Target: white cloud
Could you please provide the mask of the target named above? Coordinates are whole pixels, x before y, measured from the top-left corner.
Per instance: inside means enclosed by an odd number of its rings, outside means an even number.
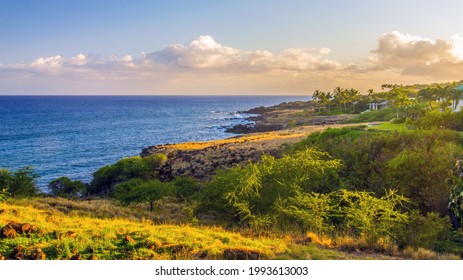
[[[211,36],[201,36],[185,45],[178,44],[170,46],[161,51],[151,53],[146,56],[150,57],[154,62],[182,67],[193,68],[219,68],[228,66],[238,60],[240,55],[240,51],[230,47],[223,46],[215,41]]]
[[[71,65],[82,66],[87,64],[87,56],[83,54],[79,54],[71,58],[67,63]]]
[[[463,73],[463,39],[457,35],[453,36],[449,40],[422,38],[423,37],[402,34],[398,32],[394,31],[395,32],[383,34],[379,39],[379,44],[378,48],[372,51],[373,55],[369,60],[376,66],[386,68],[396,68],[402,71],[403,74],[412,75],[445,76],[451,74],[455,78],[454,74]]]
[[[256,71],[281,69],[291,71],[326,69],[333,69],[339,67],[339,64],[322,57],[329,53],[330,49],[326,48],[316,49],[286,49],[280,54],[274,54],[266,50],[244,51],[219,44],[211,36],[201,36],[185,45],[177,44],[168,47],[161,51],[150,53],[145,56],[156,63],[185,68],[212,69],[216,70],[223,69],[229,71]]]
[[[56,55],[58,56],[48,57],[41,57],[33,61],[30,65],[31,68],[41,68],[52,69],[56,69],[61,67],[64,60],[60,55]]]
[[[106,58],[92,55],[80,54],[70,57],[63,57],[59,55],[50,57],[41,57],[28,64],[23,63],[6,65],[2,65],[3,68],[15,68],[26,70],[54,71],[55,75],[58,69],[65,73],[78,70],[99,71],[110,71],[115,70],[120,71],[125,68],[132,70],[136,68],[141,71],[157,71],[161,69],[172,72],[182,68],[182,72],[188,71],[192,72],[206,70],[228,73],[279,71],[311,71],[340,69],[342,65],[325,57],[331,50],[327,48],[315,49],[304,49],[292,48],[283,50],[281,54],[275,54],[265,50],[245,51],[219,44],[211,36],[201,36],[186,44],[178,44],[172,45],[160,51],[149,53],[141,53],[139,57],[134,58],[130,55],[121,56],[113,55]]]
[[[59,89],[58,93],[75,92],[82,94],[86,93],[164,93],[236,93],[311,93],[314,89],[329,90],[336,86],[353,87],[365,90],[386,83],[417,83],[446,81],[462,78],[463,68],[463,38],[456,35],[447,40],[431,39],[394,32],[380,35],[377,48],[371,52],[368,62],[364,65],[349,63],[341,63],[327,57],[332,54],[329,48],[289,48],[277,53],[266,50],[244,50],[222,45],[209,36],[201,36],[185,44],[175,44],[158,51],[142,53],[138,56],[124,55],[113,55],[106,57],[82,53],[67,57],[59,55],[39,58],[29,63],[0,64],[0,82],[4,93],[24,92],[30,94],[30,90],[37,92],[41,87],[44,94]]]

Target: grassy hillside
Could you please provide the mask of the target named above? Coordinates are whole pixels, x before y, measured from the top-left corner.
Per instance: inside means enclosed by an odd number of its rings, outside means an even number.
[[[7,224],[30,224],[31,229],[24,232],[18,229],[16,238],[4,236],[0,238],[0,259],[9,259],[380,259],[403,258],[456,258],[450,255],[440,256],[428,250],[401,252],[385,245],[376,251],[362,251],[362,241],[346,237],[335,240],[309,233],[303,236],[271,234],[264,236],[257,236],[245,231],[237,232],[229,231],[219,227],[195,226],[188,224],[175,224],[169,223],[155,224],[144,216],[149,213],[134,209],[119,207],[109,200],[86,201],[73,201],[60,198],[36,198],[29,200],[11,201],[0,205],[0,228],[8,228]],[[170,212],[173,208],[160,210]]]

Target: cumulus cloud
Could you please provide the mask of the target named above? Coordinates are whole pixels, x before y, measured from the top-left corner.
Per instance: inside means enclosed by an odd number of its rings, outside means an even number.
[[[59,55],[51,57],[41,57],[33,61],[30,65],[31,68],[39,68],[56,69],[61,67],[64,59]]]
[[[59,55],[39,58],[27,63],[0,64],[0,81],[4,94],[22,90],[28,94],[32,93],[26,89],[44,89],[43,94],[59,89],[59,93],[74,92],[81,94],[85,91],[91,93],[170,93],[235,93],[236,91],[244,93],[311,93],[314,89],[331,90],[334,86],[353,87],[365,90],[386,83],[413,83],[447,81],[460,78],[463,71],[463,38],[456,35],[447,40],[439,39],[432,39],[392,32],[379,36],[378,47],[371,51],[367,64],[349,63],[341,63],[330,58],[331,48],[289,48],[277,53],[266,50],[244,50],[220,44],[210,36],[202,36],[183,44],[174,44],[157,51],[144,52],[137,56],[127,55],[119,55],[103,56],[81,53],[68,57]]]
[[[236,49],[219,44],[211,36],[201,36],[185,45],[177,44],[170,46],[161,51],[151,53],[147,57],[158,63],[173,65],[190,68],[220,68],[234,63],[234,61],[238,60],[240,55],[240,51]]]
[[[24,63],[12,65],[2,65],[3,68],[14,68],[46,72],[50,71],[56,73],[58,69],[64,73],[77,70],[100,71],[108,71],[115,70],[120,71],[125,68],[129,70],[150,71],[166,70],[173,71],[180,69],[184,72],[193,72],[207,70],[226,73],[240,73],[278,71],[312,71],[341,69],[342,65],[325,57],[332,51],[328,48],[314,49],[304,49],[292,48],[286,49],[279,53],[273,53],[266,50],[260,50],[246,51],[223,45],[217,42],[211,36],[201,36],[185,44],[175,44],[167,47],[162,50],[149,53],[143,53],[138,57],[112,55],[108,57],[103,57],[81,53],[71,57],[64,57],[59,55],[50,57],[41,57],[28,64]]]
[[[82,54],[78,54],[78,55],[71,57],[71,59],[67,62],[71,65],[82,66],[87,64],[87,55]]]
[[[286,49],[280,54],[274,54],[266,50],[245,51],[222,45],[218,43],[210,36],[201,36],[196,39],[186,44],[176,44],[168,47],[163,50],[147,54],[146,57],[156,63],[183,68],[210,69],[218,70],[223,69],[229,71],[240,71],[273,70],[278,69],[292,71],[308,70],[331,69],[339,67],[340,65],[323,57],[331,51],[327,48],[317,49]]]
[[[379,44],[377,49],[373,50],[370,60],[374,65],[387,69],[392,68],[396,68],[401,70],[403,74],[412,75],[444,76],[449,74],[455,77],[455,75],[463,73],[463,39],[457,35],[453,36],[449,40],[424,38],[400,33],[396,31],[395,32],[384,34],[379,38]]]

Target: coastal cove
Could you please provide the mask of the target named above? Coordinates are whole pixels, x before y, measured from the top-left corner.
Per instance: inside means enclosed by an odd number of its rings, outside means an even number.
[[[27,166],[33,166],[40,176],[36,182],[42,189],[52,180],[62,176],[66,176],[86,182],[90,181],[92,173],[103,166],[111,164],[124,157],[139,155],[144,147],[161,144],[224,139],[234,135],[224,131],[238,124],[250,123],[245,118],[253,114],[242,114],[238,112],[261,106],[269,106],[285,102],[311,99],[304,96],[0,96],[0,167],[14,170]]]

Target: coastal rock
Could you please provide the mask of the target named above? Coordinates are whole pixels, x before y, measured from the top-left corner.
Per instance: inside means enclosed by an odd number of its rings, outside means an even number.
[[[259,252],[250,250],[238,249],[225,249],[223,255],[225,260],[259,260],[260,256]]]
[[[24,248],[22,246],[18,245],[13,249],[13,251],[11,255],[10,254],[11,259],[17,260],[21,260],[25,259],[26,255],[25,257]]]
[[[241,113],[254,114],[259,115],[246,118],[246,120],[255,122],[250,124],[239,124],[224,130],[228,133],[241,134],[246,134],[258,132],[265,132],[282,130],[297,126],[322,125],[320,126],[338,124],[354,116],[349,114],[335,115],[328,115],[324,116],[315,113],[314,107],[311,101],[306,102],[302,101],[298,101],[294,102],[283,103],[269,107],[257,107]]]
[[[71,260],[82,260],[82,256],[79,254],[75,254],[77,255],[73,255],[71,258]]]
[[[1,229],[1,233],[0,231],[2,237],[9,238],[13,239],[17,237],[18,235],[17,231],[12,227],[8,225]]]
[[[176,145],[167,146],[163,145],[151,147],[143,150],[141,157],[153,154],[160,153],[166,154],[168,159],[164,165],[159,171],[159,179],[166,181],[170,181],[179,176],[189,176],[200,180],[204,180],[208,179],[214,175],[217,169],[233,167],[237,165],[246,165],[249,161],[254,162],[260,159],[261,155],[264,153],[276,155],[281,147],[281,143],[266,146],[259,142],[231,143],[223,145],[212,145],[204,148],[179,150]]]
[[[258,124],[248,124],[244,125],[240,124],[232,127],[225,130],[226,133],[241,134],[245,134],[257,132],[262,132],[275,131],[283,129],[284,127],[283,125],[269,124],[270,125],[265,124],[261,124],[257,123]]]
[[[38,248],[34,250],[30,256],[32,260],[46,260],[46,254],[39,248]]]
[[[167,161],[157,172],[157,178],[163,181],[171,181],[180,176],[186,176],[195,178],[199,180],[208,180],[215,174],[216,170],[245,165],[250,162],[257,162],[264,153],[277,157],[281,155],[283,145],[297,142],[306,137],[308,133],[324,130],[328,126],[342,126],[337,123],[344,121],[353,115],[322,116],[315,114],[311,102],[289,102],[270,107],[258,107],[242,113],[262,114],[256,117],[254,124],[240,124],[226,130],[227,133],[246,134],[222,140],[203,142],[191,142],[176,144],[168,144],[152,146],[143,149],[140,156],[144,157],[156,154],[163,154],[167,156]],[[316,125],[318,127],[310,127]]]
[[[2,236],[8,238],[16,238],[18,234],[29,234],[33,233],[37,231],[37,228],[28,223],[19,223],[12,221],[10,221],[6,226],[1,229],[0,230],[0,236]]]
[[[87,260],[98,260],[99,259],[97,255],[92,255],[88,257]]]

